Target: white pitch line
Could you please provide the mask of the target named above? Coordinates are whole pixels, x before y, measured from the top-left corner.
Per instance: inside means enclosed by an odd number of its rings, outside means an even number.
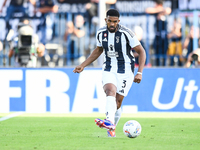
[[[20,115],[24,113],[22,112],[15,112],[17,113],[13,113],[7,116],[0,118],[0,121],[2,121],[15,117]]]

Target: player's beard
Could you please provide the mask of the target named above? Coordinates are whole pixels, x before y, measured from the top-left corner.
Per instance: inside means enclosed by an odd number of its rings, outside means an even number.
[[[109,29],[107,25],[107,29],[110,30],[108,31],[112,33],[116,31],[116,27],[112,26],[109,27]],[[112,29],[111,30],[111,28],[112,28]]]

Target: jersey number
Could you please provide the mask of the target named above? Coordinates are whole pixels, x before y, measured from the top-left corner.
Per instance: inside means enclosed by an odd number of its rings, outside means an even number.
[[[123,84],[125,84],[121,87],[124,88],[126,87],[126,80],[123,80]]]

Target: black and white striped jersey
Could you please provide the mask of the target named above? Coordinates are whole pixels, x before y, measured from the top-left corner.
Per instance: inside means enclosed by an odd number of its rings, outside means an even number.
[[[130,72],[131,69],[133,73],[134,71],[134,65],[135,59],[131,50],[131,48],[133,48],[138,45],[140,45],[140,43],[133,32],[129,29],[121,25],[118,25],[118,29],[115,33],[111,33],[107,30],[107,26],[104,27],[99,29],[97,32],[96,37],[96,42],[98,47],[103,47],[104,51],[104,63],[103,67],[104,71],[109,71],[113,72],[122,73]]]

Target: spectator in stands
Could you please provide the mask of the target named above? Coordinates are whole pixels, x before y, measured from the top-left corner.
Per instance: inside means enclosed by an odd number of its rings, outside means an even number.
[[[73,21],[69,21],[67,24],[67,28],[65,33],[64,38],[67,42],[68,48],[67,52],[68,58],[69,59],[74,63],[78,63],[78,64],[84,61],[85,59],[85,46],[88,46],[87,42],[88,42],[85,35],[87,34],[86,29],[84,25],[85,21],[83,16],[81,15],[77,15],[77,17],[76,15],[73,23]],[[78,59],[78,62],[74,61]]]
[[[190,31],[188,35],[185,39],[183,45],[184,56],[187,58],[188,58],[188,55],[193,52],[194,48],[193,47],[193,39],[195,38],[199,39],[198,40],[198,47],[200,47],[200,40],[199,29],[197,26],[195,31],[194,31],[194,27],[192,26],[191,26]],[[196,37],[195,36],[196,33]],[[194,33],[195,32],[195,35]]]
[[[36,6],[36,13],[38,11],[42,13],[44,15],[46,15],[48,13],[57,13],[58,11],[58,7],[55,3],[54,0],[38,0],[39,4],[36,4],[36,1],[33,2],[34,6]]]
[[[167,25],[166,16],[170,14],[171,12],[171,8],[168,7],[166,8],[163,7],[163,0],[155,0],[155,7],[151,7],[146,9],[146,13],[150,14],[154,14],[156,18],[155,29],[156,29],[155,34],[154,42],[153,44],[155,52],[156,57],[157,55],[156,61],[156,65],[159,66],[164,66],[165,64],[165,58],[167,51],[168,47],[167,30]],[[161,59],[159,57],[163,58],[161,62]]]
[[[13,14],[13,13],[17,11],[18,12],[24,13],[22,15],[23,17],[27,16],[26,12],[26,8],[24,6],[25,2],[26,3],[28,2],[25,0],[10,0],[10,3],[6,11],[6,15],[5,19],[6,23],[6,29],[7,27],[9,33],[10,28],[11,28],[9,24],[9,21]],[[4,0],[4,2],[1,9],[0,8],[0,13],[1,13],[7,2],[7,0]],[[32,0],[29,1],[32,3]]]
[[[182,36],[181,27],[181,23],[179,19],[175,19],[173,25],[172,29],[171,30],[168,34],[167,36],[170,42],[167,53],[170,59],[169,58],[170,62],[170,66],[174,66],[176,62],[178,62],[178,66],[182,66],[182,60],[183,62],[182,53]]]
[[[189,68],[187,67],[193,67],[191,66],[196,67],[200,67],[200,48],[199,48],[195,50],[188,55],[187,61],[185,65],[185,67]]]
[[[7,9],[6,13],[6,17],[5,18],[7,22],[10,18],[11,18],[13,13],[16,11],[22,12],[25,16],[26,12],[25,7],[23,5],[25,2],[25,0],[10,0],[10,3]],[[7,0],[4,0],[2,7],[0,10],[1,13],[3,9],[3,6],[4,8],[7,2]]]
[[[47,23],[46,18],[47,20],[47,15],[53,13],[57,13],[58,11],[58,7],[55,3],[54,0],[39,0],[36,2],[35,0],[31,0],[33,1],[33,5],[35,6],[35,12],[39,12],[42,13],[41,20],[41,22],[39,26],[39,30],[40,30],[42,34],[41,33],[40,41],[44,44],[46,44],[46,33]],[[52,17],[51,19],[53,19]]]

